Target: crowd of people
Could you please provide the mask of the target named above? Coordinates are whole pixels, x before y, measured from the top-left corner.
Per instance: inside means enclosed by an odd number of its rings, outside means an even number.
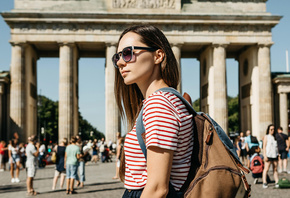
[[[19,138],[16,132],[13,139],[8,142],[8,144],[4,141],[0,141],[0,171],[2,172],[8,170],[10,171],[12,184],[21,182],[19,178],[20,170],[26,169],[26,175],[27,195],[35,195],[39,194],[33,189],[33,179],[35,176],[37,168],[44,168],[46,164],[51,163],[52,154],[56,156],[54,177],[52,184],[52,190],[55,190],[59,179],[60,179],[59,189],[62,189],[66,181],[66,194],[76,194],[75,187],[83,188],[86,179],[85,174],[85,166],[88,162],[97,163],[100,159],[102,163],[108,162],[112,162],[112,156],[116,155],[116,174],[112,179],[118,179],[118,161],[120,158],[121,149],[123,146],[123,138],[120,137],[120,133],[118,133],[118,143],[110,141],[107,145],[104,138],[98,141],[97,139],[87,141],[83,141],[80,136],[72,137],[69,141],[67,138],[63,138],[59,143],[52,146],[51,142],[47,145],[37,140],[36,136],[29,137],[26,143],[19,143]]]
[[[261,186],[264,188],[268,188],[268,183],[271,182],[268,172],[271,165],[273,168],[273,174],[276,188],[280,187],[279,186],[278,181],[279,181],[279,177],[278,173],[286,173],[290,174],[290,170],[287,171],[287,158],[290,154],[289,150],[290,146],[290,137],[283,133],[282,127],[275,128],[274,124],[270,124],[267,128],[266,135],[259,140],[254,136],[252,135],[250,130],[246,130],[246,137],[242,131],[240,135],[233,139],[233,143],[236,149],[237,153],[241,160],[243,164],[249,168],[252,172],[252,175],[254,179],[254,184],[257,184],[259,178],[262,178],[263,185]]]

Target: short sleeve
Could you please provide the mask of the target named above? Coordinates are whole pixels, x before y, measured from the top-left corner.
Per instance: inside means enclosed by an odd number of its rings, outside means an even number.
[[[178,120],[177,116],[174,112],[174,108],[170,101],[164,96],[160,94],[156,94],[147,99],[144,104],[143,115],[143,119],[144,125],[146,132],[146,147],[155,146],[166,149],[173,150],[177,150],[178,138],[178,134],[180,129]]]
[[[38,151],[36,149],[35,146],[31,146],[31,153],[33,154]]]

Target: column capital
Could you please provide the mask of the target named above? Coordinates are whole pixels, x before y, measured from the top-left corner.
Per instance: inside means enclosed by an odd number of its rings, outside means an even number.
[[[169,44],[172,46],[170,47],[176,47],[180,48],[185,44],[182,42],[178,42],[180,43],[173,43]]]
[[[231,43],[226,42],[222,43],[224,42],[218,43],[214,43],[216,42],[212,43],[212,45],[214,48],[221,47],[225,48]]]
[[[112,42],[107,42],[105,43],[106,47],[117,47],[117,42],[111,41]]]
[[[75,47],[76,47],[76,46],[75,42],[69,41],[61,41],[63,42],[58,42],[58,45],[61,46]]]
[[[12,46],[16,46],[25,47],[29,44],[28,43],[23,41],[9,41],[9,42]]]
[[[264,47],[269,47],[269,48],[275,43],[273,42],[268,42],[266,43],[259,43],[257,44],[259,48]]]

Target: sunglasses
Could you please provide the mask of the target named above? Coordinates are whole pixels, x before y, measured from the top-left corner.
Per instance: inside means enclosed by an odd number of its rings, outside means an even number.
[[[116,69],[120,69],[119,68],[117,64],[117,63],[120,59],[121,55],[123,59],[126,63],[131,61],[133,57],[134,53],[133,50],[136,49],[144,50],[148,51],[153,52],[157,50],[157,48],[146,47],[130,46],[129,47],[125,47],[122,51],[117,53],[113,55],[112,60],[113,64]]]

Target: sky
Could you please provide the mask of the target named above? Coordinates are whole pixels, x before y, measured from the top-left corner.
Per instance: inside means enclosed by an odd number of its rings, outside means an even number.
[[[105,58],[81,58],[79,61],[79,108],[81,115],[100,131],[105,133]],[[267,11],[275,15],[283,16],[279,24],[272,29],[273,40],[274,44],[271,48],[271,72],[286,72],[286,50],[290,50],[290,10],[290,0],[267,0]],[[59,79],[59,58],[40,58],[37,63],[37,78],[38,93],[47,97],[55,101],[58,101]],[[182,90],[188,92],[191,96],[193,101],[199,97],[199,62],[195,59],[181,59],[182,71]],[[10,37],[10,29],[1,16],[0,17],[0,71],[6,71],[10,70],[11,54],[11,47],[9,43]],[[232,59],[227,59],[227,90],[229,96],[237,96],[238,92],[238,62]],[[0,12],[9,11],[14,7],[14,0],[0,0]],[[125,133],[124,128],[121,133]]]

